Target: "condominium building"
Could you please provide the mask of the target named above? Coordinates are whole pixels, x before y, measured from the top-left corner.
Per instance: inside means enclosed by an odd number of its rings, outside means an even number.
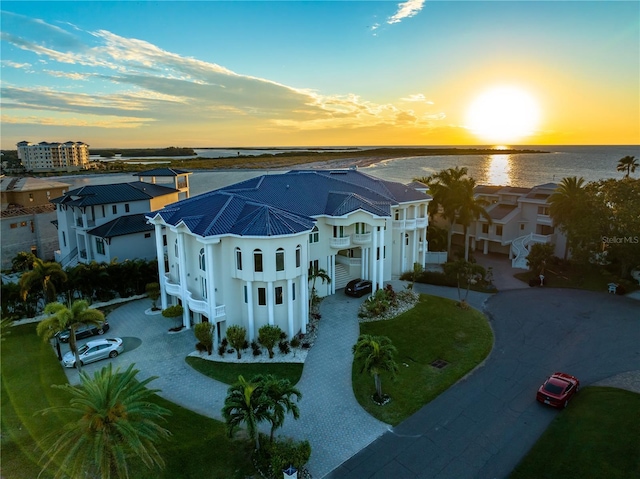
[[[89,145],[81,142],[68,141],[64,143],[57,143],[41,142],[36,144],[25,141],[22,141],[17,144],[17,151],[18,157],[27,171],[75,171],[89,168]]]

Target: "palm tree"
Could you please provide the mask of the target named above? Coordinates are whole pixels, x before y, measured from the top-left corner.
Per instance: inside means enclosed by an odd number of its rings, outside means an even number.
[[[320,279],[323,285],[325,283],[330,284],[331,282],[331,278],[325,270],[320,268],[318,269],[310,268],[308,280],[312,282],[312,296],[316,294],[316,287],[315,289],[316,279]]]
[[[75,334],[77,327],[83,324],[89,324],[99,326],[104,322],[104,314],[99,310],[90,308],[88,302],[84,300],[76,300],[70,308],[58,302],[51,303],[47,304],[44,311],[50,316],[41,321],[37,326],[37,334],[42,337],[45,342],[50,341],[53,337],[57,338],[57,334],[66,329],[70,329],[69,343],[70,349],[74,354],[76,367],[81,371],[82,363],[79,358]]]
[[[464,243],[464,259],[468,262],[469,253],[467,232],[471,222],[477,220],[481,217],[485,218],[490,226],[492,223],[491,217],[484,207],[489,204],[484,199],[475,197],[474,190],[476,185],[474,178],[466,178],[459,181],[458,186],[455,190],[455,197],[454,201],[456,206],[456,211],[455,216],[458,223],[463,225]]]
[[[22,251],[17,254],[12,260],[12,269],[14,272],[25,271],[29,270],[32,266],[36,258],[36,257],[33,253],[29,253]]]
[[[443,170],[426,178],[414,178],[414,181],[418,181],[427,184],[429,188],[429,192],[433,198],[429,205],[429,214],[432,219],[439,212],[444,219],[448,220],[449,224],[447,240],[447,251],[451,251],[452,230],[456,217],[458,192],[461,182],[468,172],[467,167],[457,167]]]
[[[624,178],[629,178],[630,174],[636,170],[640,165],[634,156],[626,156],[618,161],[617,170],[618,171],[622,172],[626,171]]]
[[[380,373],[385,372],[389,372],[394,379],[398,370],[398,366],[394,359],[394,355],[397,354],[397,350],[388,337],[382,336],[365,335],[359,335],[357,342],[353,347],[354,359],[362,362],[361,372],[366,372],[373,376],[376,390],[376,395],[378,399],[383,399],[381,383]]]
[[[287,413],[291,412],[296,421],[300,414],[297,404],[292,400],[292,396],[296,396],[296,403],[303,397],[299,390],[292,386],[289,380],[279,378],[273,375],[259,375],[252,378],[251,383],[262,385],[270,403],[270,416],[269,421],[271,424],[270,441],[273,442],[275,429],[282,427]]]
[[[67,280],[67,276],[60,264],[53,262],[45,262],[36,257],[33,262],[33,269],[23,274],[19,282],[22,298],[25,300],[29,292],[37,287],[41,288],[45,302],[55,301],[57,296],[56,284],[61,283]]]
[[[262,385],[246,381],[243,376],[239,376],[237,383],[229,387],[227,396],[222,411],[226,424],[229,437],[233,436],[234,430],[243,423],[245,424],[250,438],[255,440],[255,444],[256,450],[260,448],[258,429],[258,424],[263,421],[269,421],[271,416],[269,411],[270,405],[270,401]]]
[[[297,404],[302,398],[302,394],[299,390],[292,386],[288,379],[282,379],[270,374],[265,375],[259,374],[251,379],[251,383],[261,385],[270,402],[269,407],[271,430],[270,440],[273,442],[273,436],[276,430],[282,426],[287,413],[291,413],[294,419],[300,418],[300,410]],[[296,399],[296,403],[292,399],[293,395]]]
[[[576,219],[577,212],[581,211],[580,206],[585,202],[585,192],[584,187],[585,181],[583,177],[577,178],[576,176],[563,178],[558,187],[549,198],[550,209],[549,213],[555,224],[557,224],[561,230],[567,233],[568,242],[565,248],[564,259],[567,258],[569,243],[573,240],[572,235],[573,224]]]
[[[113,371],[110,364],[90,377],[84,372],[80,373],[81,387],[75,387],[68,384],[52,386],[67,391],[72,397],[69,406],[48,408],[42,411],[43,415],[62,411],[70,413],[75,419],[67,423],[61,433],[56,432],[57,438],[43,455],[42,460],[46,460],[43,470],[52,464],[60,464],[54,478],[71,477],[129,478],[130,471],[127,461],[131,456],[137,456],[148,468],[164,466],[164,462],[156,447],[157,440],[169,438],[170,432],[157,423],[171,412],[151,401],[151,397],[160,390],[151,390],[146,387],[156,376],[140,381],[135,378],[138,372],[132,363],[123,373],[119,368]]]

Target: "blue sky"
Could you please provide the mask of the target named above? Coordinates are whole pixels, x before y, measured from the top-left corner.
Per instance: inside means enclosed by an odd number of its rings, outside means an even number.
[[[486,90],[506,85],[526,93],[538,106],[539,120],[516,139],[525,144],[640,144],[640,33],[639,2],[437,1],[410,0],[406,2],[371,1],[303,2],[296,1],[92,2],[2,2],[2,148],[15,148],[16,141],[84,141],[95,147],[375,145],[380,144],[486,144],[492,139],[478,135],[466,114],[474,100]],[[498,98],[489,113],[511,123],[510,115],[534,115],[523,108],[509,109]]]

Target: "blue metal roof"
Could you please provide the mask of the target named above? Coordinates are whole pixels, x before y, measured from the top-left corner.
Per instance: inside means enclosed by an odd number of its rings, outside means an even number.
[[[91,235],[104,238],[108,238],[136,233],[154,231],[154,226],[148,223],[145,214],[135,214],[123,216],[88,231],[88,234]]]
[[[146,215],[149,219],[159,214],[166,223],[175,226],[182,222],[192,233],[204,236],[231,234],[246,236],[267,236],[293,234],[311,230],[317,216],[343,216],[361,209],[379,217],[390,217],[391,206],[402,202],[426,200],[429,196],[403,184],[381,180],[354,170],[295,170],[284,174],[266,175],[251,179],[175,203],[157,212]]]
[[[120,203],[145,200],[177,192],[179,190],[166,186],[137,181],[136,182],[111,184],[105,185],[89,185],[66,192],[63,196],[50,200],[51,203],[58,204],[63,204],[73,206],[84,206],[108,204]]]

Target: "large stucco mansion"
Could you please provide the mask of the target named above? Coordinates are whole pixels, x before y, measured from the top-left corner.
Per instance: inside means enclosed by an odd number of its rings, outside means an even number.
[[[313,272],[323,269],[331,279],[330,283],[316,282],[315,287],[319,296],[331,295],[353,278],[371,279],[374,288],[418,264],[430,263],[426,235],[428,223],[427,207],[431,198],[425,193],[407,185],[376,178],[353,170],[299,170],[281,174],[265,175],[178,202],[146,215],[154,226],[163,309],[175,303],[184,307],[183,324],[186,328],[205,320],[215,324],[215,342],[224,337],[227,326],[237,324],[246,328],[250,341],[257,337],[259,328],[266,324],[277,325],[291,337],[300,332],[305,333],[309,315],[309,303]]]

